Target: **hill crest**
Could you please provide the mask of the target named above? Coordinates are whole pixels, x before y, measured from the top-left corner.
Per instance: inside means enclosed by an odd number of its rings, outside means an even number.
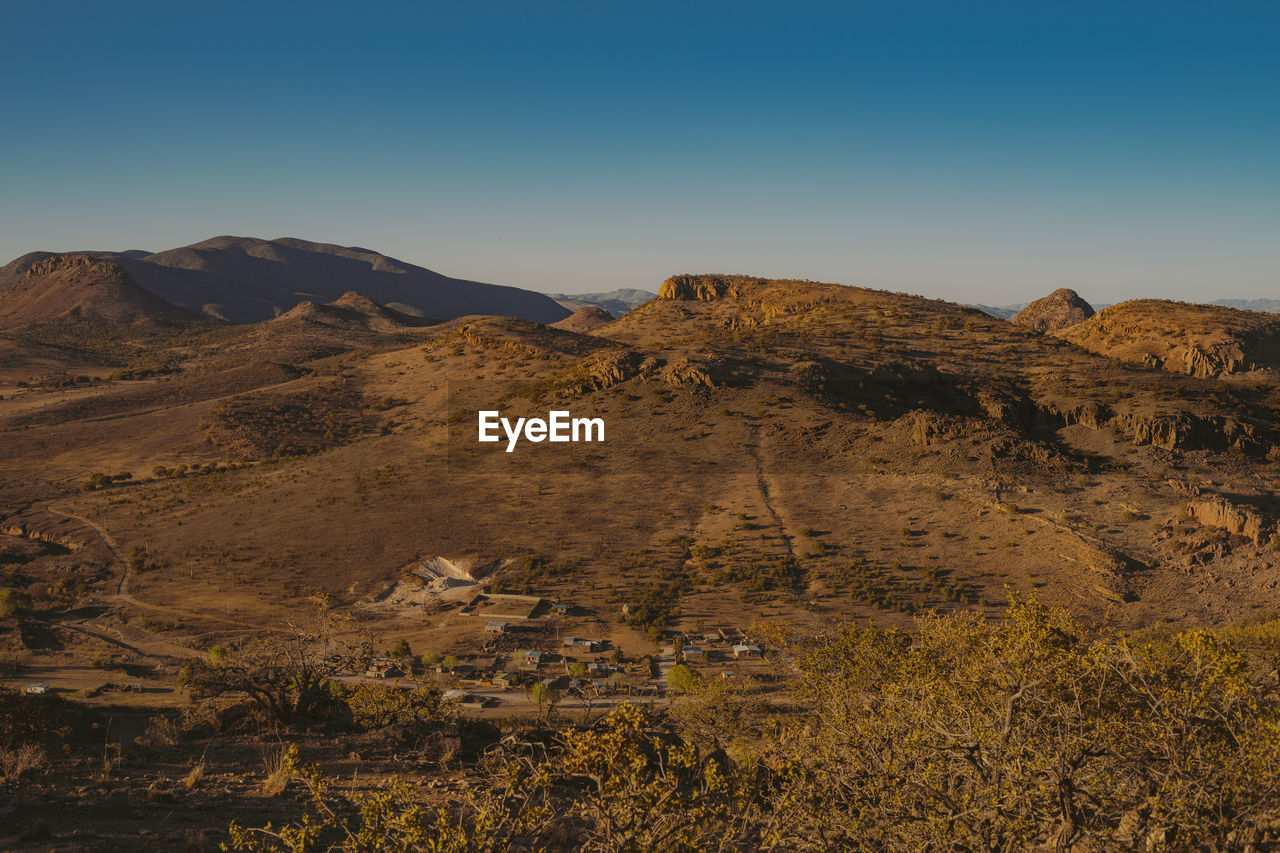
[[[82,254],[43,256],[32,261],[19,280],[0,292],[0,324],[11,327],[21,326],[68,317],[97,318],[113,322],[147,322],[168,324],[194,321],[195,317],[160,299],[139,286],[122,266],[114,262]]]

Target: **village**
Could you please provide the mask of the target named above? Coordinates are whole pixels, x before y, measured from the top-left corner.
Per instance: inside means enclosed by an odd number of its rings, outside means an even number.
[[[756,683],[773,681],[773,667],[766,659],[764,646],[739,627],[712,627],[695,631],[663,630],[652,652],[627,651],[608,637],[583,635],[584,622],[600,627],[592,612],[573,603],[536,596],[481,591],[464,600],[425,606],[424,610],[438,616],[443,612],[456,632],[458,645],[479,649],[473,652],[415,654],[406,642],[389,654],[374,659],[362,678],[405,682],[406,686],[424,678],[435,679],[447,698],[470,710],[504,714],[538,711],[557,705],[563,708],[608,706],[622,700],[663,702],[672,693],[685,692],[700,680],[752,678]],[[628,616],[629,606],[623,603],[620,616]]]

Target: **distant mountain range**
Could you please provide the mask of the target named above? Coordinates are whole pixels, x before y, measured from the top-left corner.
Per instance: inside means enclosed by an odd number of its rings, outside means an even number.
[[[1280,299],[1219,299],[1203,304],[1228,307],[1244,310],[1269,313],[1280,313]],[[974,304],[968,305],[991,316],[1003,319],[1011,319],[1030,303],[1019,303],[1019,304],[1000,306],[991,306],[980,304]],[[1099,310],[1110,305],[1107,304],[1100,304],[1093,306]]]
[[[1273,313],[1280,313],[1280,299],[1222,299],[1213,301],[1208,304],[1246,310]]]
[[[192,313],[240,323],[258,322],[282,314],[304,301],[328,303],[353,290],[406,315],[443,320],[468,315],[501,315],[549,323],[568,317],[571,312],[548,296],[528,290],[452,278],[369,250],[288,238],[270,240],[225,236],[162,252],[127,251],[31,252],[0,268],[0,293],[22,281],[35,263],[55,255],[79,255],[109,261],[124,269],[140,288],[169,303]]]
[[[550,298],[571,311],[577,311],[582,308],[592,306],[605,310],[614,317],[619,317],[655,298],[657,294],[648,291],[636,289],[619,289],[614,291],[570,294],[549,294]]]

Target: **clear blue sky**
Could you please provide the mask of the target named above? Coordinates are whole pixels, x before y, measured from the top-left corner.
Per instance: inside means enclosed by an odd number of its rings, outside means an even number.
[[[829,280],[995,304],[1020,302],[1069,285],[1097,303],[1139,297],[1280,297],[1280,5],[1262,2],[771,3],[617,2],[295,4],[73,3],[6,3],[0,59],[0,254],[5,260],[34,249],[169,248],[220,234],[288,236],[366,246],[449,274],[546,290],[648,288],[677,271],[720,271]]]

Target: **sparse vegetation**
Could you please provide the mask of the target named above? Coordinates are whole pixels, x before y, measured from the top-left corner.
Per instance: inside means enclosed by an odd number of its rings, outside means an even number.
[[[336,383],[288,395],[247,395],[219,403],[202,426],[209,441],[221,449],[249,460],[305,455],[351,442],[366,428],[362,395],[356,390],[346,385]]]
[[[556,743],[533,760],[506,763],[505,782],[428,802],[401,781],[378,793],[347,800],[315,767],[299,774],[312,796],[312,816],[291,830],[297,849],[404,849],[433,840],[460,849],[496,849],[516,841],[549,846],[570,826],[577,828],[579,849],[739,850],[920,849],[1017,849],[1053,843],[1131,848],[1153,840],[1179,850],[1187,839],[1231,849],[1242,836],[1269,844],[1280,797],[1268,781],[1280,751],[1275,685],[1251,676],[1250,649],[1262,635],[1274,642],[1275,624],[1263,631],[1187,632],[1166,638],[1090,638],[1065,612],[1015,600],[1004,619],[993,624],[971,615],[921,618],[914,633],[850,626],[819,637],[795,638],[799,673],[794,693],[807,709],[799,719],[780,719],[736,762],[714,751],[716,733],[697,722],[726,714],[736,731],[751,723],[749,693],[691,686],[692,704],[670,717],[623,704],[597,725],[561,728]],[[275,834],[232,826],[235,850],[278,850]],[[357,837],[369,837],[371,847],[353,846]],[[979,816],[969,804],[988,803]]]

